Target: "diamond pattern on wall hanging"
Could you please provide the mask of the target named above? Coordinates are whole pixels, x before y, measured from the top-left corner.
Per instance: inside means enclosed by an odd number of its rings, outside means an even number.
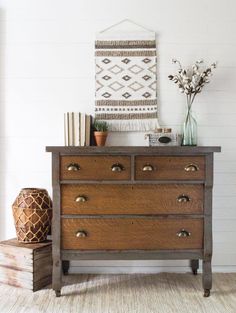
[[[134,65],[128,69],[129,71],[135,74],[138,74],[144,70],[144,69],[139,66],[135,64],[136,65]]]
[[[127,92],[122,95],[122,96],[127,99],[127,98],[132,97],[130,96],[132,95]]]
[[[96,66],[96,74],[100,74],[103,70],[97,63]]]
[[[98,34],[95,44],[96,79],[97,87],[96,91],[95,114],[95,119],[106,121],[109,125],[109,130],[114,131],[143,131],[152,130],[158,127],[157,112],[157,99],[156,82],[157,78],[156,63],[156,48],[155,33],[139,26],[134,32],[134,24],[129,21],[125,21],[126,25],[119,31],[111,31],[112,27]],[[133,29],[129,33],[129,27]]]
[[[128,75],[126,75],[121,78],[126,81],[127,81],[131,79],[132,78]]]
[[[146,58],[142,60],[142,62],[147,63],[151,62],[151,59],[150,58]]]
[[[119,67],[118,65],[114,65],[114,66],[108,69],[111,73],[116,74],[118,74],[123,71],[123,68]]]
[[[108,98],[112,95],[110,93],[106,92],[105,93],[101,95],[105,98]]]
[[[96,91],[97,91],[103,87],[105,86],[98,81],[96,81]]]
[[[150,77],[152,76],[146,75],[142,77],[144,80],[148,80],[152,78]]]
[[[154,91],[156,91],[156,88],[157,86],[155,82],[152,82],[148,87],[152,89]]]
[[[131,60],[127,58],[124,59],[120,62],[124,62],[122,63],[129,64],[127,63],[131,62]]]
[[[142,96],[146,98],[152,97],[151,96],[151,94],[149,92],[145,92]]]
[[[106,64],[107,64],[111,62],[109,59],[106,58],[101,61]]]
[[[127,87],[131,88],[133,91],[137,91],[144,87],[144,86],[136,81],[134,82]]]
[[[102,79],[107,80],[111,79],[111,77],[107,75],[106,75],[102,77]]]
[[[113,91],[117,91],[123,88],[125,86],[123,85],[118,82],[115,82],[109,85],[109,86]]]

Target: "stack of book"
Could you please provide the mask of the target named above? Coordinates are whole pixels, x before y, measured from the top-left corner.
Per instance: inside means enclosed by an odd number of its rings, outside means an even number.
[[[92,116],[88,115],[84,113],[70,112],[66,112],[68,113],[64,113],[64,128],[65,142],[65,146],[90,146],[90,136],[92,120]]]

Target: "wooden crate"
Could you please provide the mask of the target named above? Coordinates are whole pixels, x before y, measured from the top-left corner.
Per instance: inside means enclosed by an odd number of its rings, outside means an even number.
[[[52,248],[51,241],[47,241],[42,243],[34,243],[28,244],[20,243],[15,239],[12,239],[0,242],[0,283],[2,283],[18,287],[29,289],[33,291],[36,291],[50,284],[52,279]]]

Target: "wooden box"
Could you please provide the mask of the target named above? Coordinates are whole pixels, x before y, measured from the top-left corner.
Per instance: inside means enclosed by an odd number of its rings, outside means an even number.
[[[47,241],[42,243],[34,243],[28,244],[20,243],[15,239],[12,239],[0,242],[0,283],[2,283],[18,287],[29,289],[33,291],[37,291],[50,284],[52,279],[52,248],[51,241]]]

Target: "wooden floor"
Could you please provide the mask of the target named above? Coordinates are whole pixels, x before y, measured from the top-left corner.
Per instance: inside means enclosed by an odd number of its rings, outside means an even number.
[[[195,313],[199,312],[210,313],[236,313],[236,274],[213,274],[213,289],[210,298],[204,298],[201,283],[201,275],[194,276],[191,274],[173,274],[161,273],[163,274],[121,275],[70,275],[63,278],[64,285],[61,298],[56,298],[53,291],[49,287],[35,293],[25,290],[3,285],[0,284],[0,313],[37,313],[41,312],[56,313],[153,313]]]

